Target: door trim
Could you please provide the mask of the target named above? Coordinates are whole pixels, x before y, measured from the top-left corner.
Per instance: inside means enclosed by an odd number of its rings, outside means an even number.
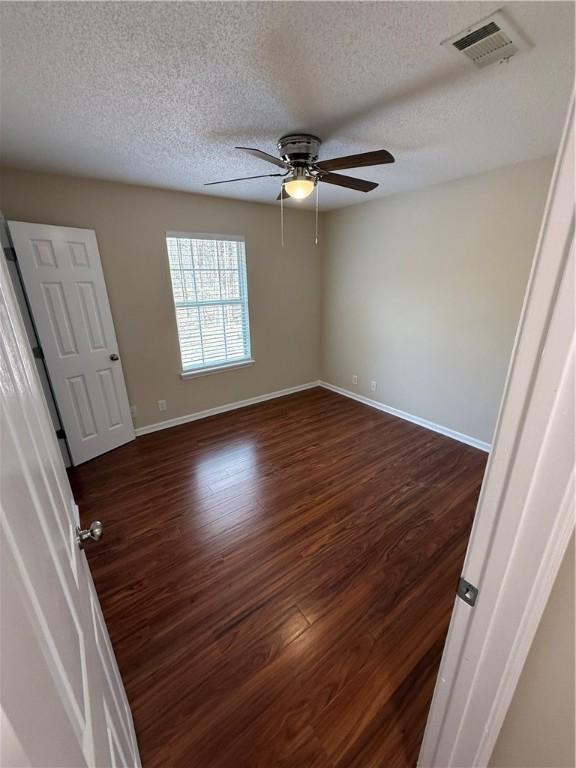
[[[560,396],[568,397],[574,390],[569,378],[574,366],[574,335],[573,312],[557,326],[563,333],[549,334],[564,278],[570,283],[569,273],[574,257],[574,102],[572,98],[554,171],[499,414],[493,449],[489,460],[463,571],[465,578],[481,590],[475,608],[456,600],[418,763],[419,768],[481,768],[488,763],[573,530],[574,471],[557,445],[574,435],[569,411],[562,420]],[[537,376],[548,370],[552,358],[555,374],[538,391],[546,393],[548,400],[531,410],[537,391]],[[563,465],[559,477],[537,476],[544,461]],[[534,503],[535,491],[547,494],[546,514],[542,514],[542,506]],[[539,429],[526,429],[540,417]],[[555,434],[550,432],[553,417],[557,417]],[[564,306],[574,300],[569,294]]]

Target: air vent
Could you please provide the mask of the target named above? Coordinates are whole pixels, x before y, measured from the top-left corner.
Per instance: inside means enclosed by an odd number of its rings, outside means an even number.
[[[509,59],[520,51],[525,50],[530,46],[500,10],[488,18],[484,19],[442,43],[443,46],[459,55],[463,54],[477,67],[481,68],[497,62],[501,62]]]

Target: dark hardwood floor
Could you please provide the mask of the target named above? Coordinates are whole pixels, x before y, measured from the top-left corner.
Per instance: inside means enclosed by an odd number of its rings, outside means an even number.
[[[105,538],[87,553],[133,712],[144,767],[221,768],[397,768],[415,765],[486,460],[479,451],[319,388],[149,435],[70,472],[83,524],[97,517],[105,523]]]

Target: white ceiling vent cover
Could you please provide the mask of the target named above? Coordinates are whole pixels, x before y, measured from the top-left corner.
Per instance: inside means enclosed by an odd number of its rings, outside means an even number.
[[[517,53],[530,47],[527,42],[501,11],[499,11],[480,21],[463,31],[443,42],[443,46],[459,55],[464,54],[477,68],[482,68],[491,64],[509,59]]]

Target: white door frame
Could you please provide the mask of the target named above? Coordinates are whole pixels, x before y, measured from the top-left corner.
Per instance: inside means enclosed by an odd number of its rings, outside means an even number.
[[[574,274],[574,102],[572,98],[551,184],[498,419],[496,431],[463,570],[464,578],[480,589],[474,608],[457,597],[418,762],[420,768],[484,768],[489,760],[574,527]]]

